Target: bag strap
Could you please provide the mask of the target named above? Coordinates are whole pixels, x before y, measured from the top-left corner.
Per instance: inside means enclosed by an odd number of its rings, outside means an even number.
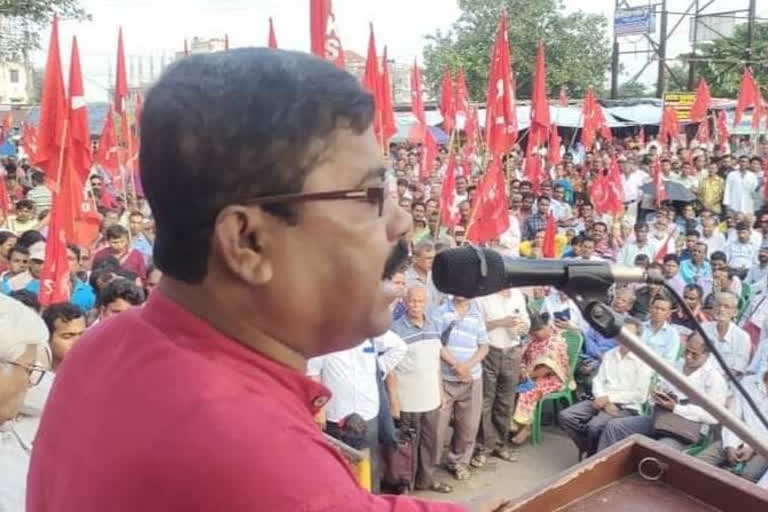
[[[450,335],[457,321],[457,320],[453,319],[449,324],[444,331],[442,331],[440,338],[441,344],[446,347],[450,338]]]

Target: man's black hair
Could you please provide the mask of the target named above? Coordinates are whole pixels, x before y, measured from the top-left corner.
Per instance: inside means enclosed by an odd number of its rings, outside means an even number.
[[[368,129],[373,119],[373,98],[353,75],[338,69],[331,63],[305,53],[255,48],[243,48],[222,52],[189,56],[171,65],[147,95],[141,119],[141,150],[140,159],[142,184],[156,221],[155,263],[166,275],[190,283],[200,282],[206,274],[210,242],[216,216],[226,206],[257,197],[301,192],[306,178],[319,163],[337,128],[350,128],[358,135]],[[295,205],[264,206],[267,212],[280,216],[292,223],[296,221]],[[180,204],[195,205],[189,208],[179,208]]]
[[[38,171],[36,171],[32,173],[31,178],[32,183],[36,186],[43,185],[45,182],[45,176],[42,172]]]
[[[666,263],[670,261],[674,261],[675,263],[679,265],[680,261],[677,255],[675,254],[668,254],[663,257],[663,262]]]
[[[17,209],[27,209],[34,210],[36,206],[34,202],[28,199],[22,199],[18,201],[17,201],[15,205],[16,210]]]
[[[108,227],[105,231],[105,238],[108,240],[123,238],[129,238],[129,233],[127,229],[121,225],[115,224]]]
[[[38,298],[36,294],[28,290],[24,289],[20,289],[11,292],[8,296],[22,303],[28,307],[39,313],[41,308]]]
[[[69,302],[50,304],[41,315],[48,328],[50,334],[52,335],[55,329],[55,321],[60,320],[66,323],[78,318],[84,317],[85,315],[81,308]]]
[[[34,244],[38,242],[45,241],[45,237],[38,231],[34,230],[28,230],[21,234],[17,241],[17,245],[22,247],[29,248]]]
[[[99,294],[98,302],[100,306],[106,306],[114,302],[119,299],[122,299],[134,306],[140,305],[144,302],[145,298],[143,290],[134,283],[124,278],[119,278],[110,282]]]
[[[714,251],[710,256],[710,261],[718,261],[727,262],[727,258],[725,253],[722,251]]]
[[[75,255],[78,261],[79,261],[81,256],[81,252],[80,247],[74,244],[69,243],[68,245],[67,243],[67,249],[73,252]]]
[[[29,256],[30,252],[28,247],[21,246],[17,244],[10,249],[8,255],[9,261],[14,253],[18,253],[27,256]]]
[[[700,234],[697,230],[693,229],[688,229],[687,231],[686,229],[685,235],[686,237],[691,236],[693,236],[697,238],[697,240],[700,236]]]
[[[16,234],[10,231],[0,231],[0,245],[4,244],[8,239],[13,238],[17,238]]]

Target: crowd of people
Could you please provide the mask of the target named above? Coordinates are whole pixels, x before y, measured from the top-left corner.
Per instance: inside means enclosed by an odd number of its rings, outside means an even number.
[[[431,266],[437,252],[463,244],[471,223],[482,160],[458,155],[453,203],[441,204],[441,189],[447,168],[448,148],[442,148],[428,179],[423,180],[421,147],[407,143],[392,145],[389,156],[388,195],[411,214],[413,226],[407,237],[409,262],[392,276],[402,295],[391,306],[393,324],[385,335],[361,341],[355,348],[310,359],[306,374],[333,391],[330,400],[320,409],[315,422],[329,435],[347,440],[348,425],[362,425],[361,445],[370,449],[373,470],[371,486],[376,493],[389,487],[386,450],[406,434],[412,439],[411,475],[406,487],[450,494],[454,486],[437,478],[436,468],[445,466],[457,481],[467,480],[492,457],[514,464],[516,448],[536,438],[541,400],[555,392],[571,393],[575,402],[555,415],[556,422],[573,441],[579,457],[591,455],[635,433],[647,435],[756,482],[768,472],[768,461],[624,348],[590,328],[567,294],[542,287],[506,290],[476,300],[442,294],[432,283]],[[556,219],[555,257],[599,261],[658,269],[695,316],[684,315],[677,298],[657,284],[617,287],[606,298],[634,332],[661,357],[676,365],[714,401],[725,406],[768,441],[768,433],[725,376],[693,324],[700,323],[734,373],[766,416],[768,412],[768,213],[763,180],[767,144],[749,145],[736,140],[732,148],[697,146],[670,150],[629,135],[588,151],[578,144],[562,149],[562,163],[552,166],[537,191],[525,177],[522,155],[515,150],[504,157],[509,205],[509,228],[487,245],[514,258],[543,258],[548,217]],[[13,206],[0,222],[0,476],[0,510],[22,510],[27,465],[40,417],[60,366],[86,329],[145,302],[162,275],[153,264],[154,220],[145,200],[116,192],[118,208],[101,210],[101,229],[91,245],[68,245],[71,301],[41,308],[38,299],[52,196],[44,176],[25,162],[6,161],[4,179]],[[619,161],[625,203],[623,215],[603,214],[590,201],[591,186],[598,174],[606,172],[612,156]],[[658,159],[664,182],[677,182],[693,193],[695,200],[657,204],[644,186],[651,183],[651,168]],[[97,203],[109,180],[95,168],[88,187]],[[459,211],[459,224],[448,227],[441,222],[442,208]],[[667,415],[679,416],[689,428],[683,432]]]

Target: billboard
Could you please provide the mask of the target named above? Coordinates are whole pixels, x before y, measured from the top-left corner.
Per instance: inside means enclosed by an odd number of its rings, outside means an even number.
[[[672,106],[676,112],[677,116],[679,122],[691,122],[690,111],[692,106],[695,101],[696,95],[694,92],[670,92],[664,94],[664,104],[667,106]]]
[[[614,16],[614,35],[619,36],[650,33],[652,30],[652,9],[649,7],[638,7],[634,8],[616,9]]]

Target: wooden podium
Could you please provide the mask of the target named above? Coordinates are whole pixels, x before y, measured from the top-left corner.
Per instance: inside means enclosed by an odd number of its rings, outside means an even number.
[[[523,496],[512,509],[517,512],[704,512],[710,511],[732,512],[768,512],[768,491],[726,471],[713,467],[646,437],[636,435],[615,446],[603,451],[556,476],[538,489]]]

